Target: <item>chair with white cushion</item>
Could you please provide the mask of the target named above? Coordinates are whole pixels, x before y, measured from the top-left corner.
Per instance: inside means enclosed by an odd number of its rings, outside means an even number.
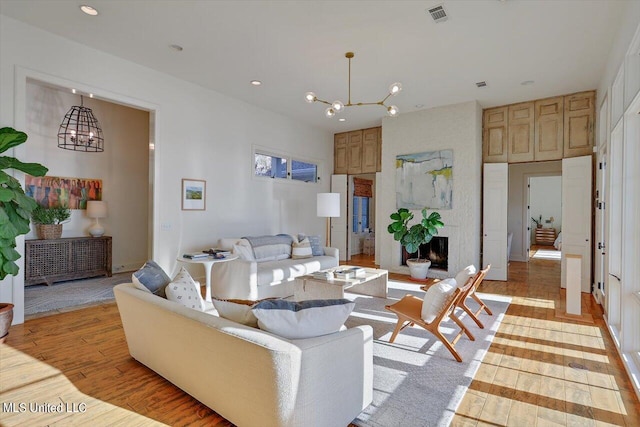
[[[394,313],[399,319],[389,342],[393,342],[400,331],[407,326],[418,325],[435,335],[451,353],[458,362],[462,362],[462,358],[454,347],[464,332],[472,342],[474,337],[469,330],[454,313],[457,304],[460,298],[467,295],[475,277],[468,279],[466,284],[460,288],[456,286],[454,279],[445,279],[431,286],[426,293],[424,299],[408,294],[399,301],[384,308]],[[439,329],[440,323],[449,317],[462,329],[450,342]]]

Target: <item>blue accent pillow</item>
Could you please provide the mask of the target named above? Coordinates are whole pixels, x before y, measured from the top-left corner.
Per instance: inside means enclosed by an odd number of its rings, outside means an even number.
[[[298,236],[298,240],[301,241],[305,238],[308,238],[311,245],[312,253],[313,256],[322,256],[324,255],[324,251],[321,243],[321,239],[319,235],[309,236],[307,236],[303,234],[299,234]]]
[[[310,338],[333,333],[339,331],[355,306],[355,303],[347,299],[309,300],[297,302],[279,299],[280,300],[265,300],[253,306],[252,310],[258,321],[258,326],[264,330],[287,339],[297,339]]]
[[[165,291],[165,287],[171,282],[170,278],[158,264],[151,260],[148,260],[142,268],[132,274],[132,282],[137,288],[154,294],[166,298]]]

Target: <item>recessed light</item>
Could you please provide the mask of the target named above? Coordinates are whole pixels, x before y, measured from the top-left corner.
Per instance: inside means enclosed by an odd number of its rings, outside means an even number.
[[[423,108],[424,106],[424,104],[416,104],[415,107],[418,108]]]
[[[93,98],[94,96],[91,92],[89,95],[90,98]]]
[[[177,44],[171,44],[169,47],[178,52],[179,52],[183,51],[183,47]]]
[[[98,15],[99,12],[94,8],[90,6],[86,5],[81,5],[80,8],[84,13],[91,16],[95,16]]]
[[[525,86],[534,84],[534,81],[532,80],[527,80],[522,82],[521,81],[521,85]]]
[[[252,80],[250,83],[251,85],[255,86],[259,86],[263,83],[261,81],[257,80]]]
[[[76,94],[76,89],[71,89],[71,92],[74,94]]]
[[[347,121],[346,120],[346,118],[339,118],[338,121],[343,122]]]

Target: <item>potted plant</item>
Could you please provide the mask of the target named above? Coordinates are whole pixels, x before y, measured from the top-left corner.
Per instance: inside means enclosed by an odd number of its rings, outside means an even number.
[[[34,176],[42,176],[46,174],[48,169],[42,165],[35,163],[24,163],[11,156],[0,156],[0,281],[8,275],[17,276],[19,269],[15,261],[20,258],[20,254],[15,250],[17,237],[30,232],[30,217],[37,204],[32,198],[26,196],[20,182],[4,170],[15,169]],[[27,134],[8,127],[0,128],[0,154],[23,143],[27,140]],[[6,336],[13,317],[13,304],[0,303],[0,340],[4,340]]]
[[[70,210],[65,207],[60,207],[48,208],[38,205],[33,211],[31,215],[33,221],[36,225],[36,230],[37,234],[40,239],[56,239],[61,237],[62,231],[62,223],[70,218]]]
[[[536,218],[531,217],[532,221],[536,224],[536,228],[541,228],[543,227],[542,222],[542,214],[541,216],[540,214],[539,219],[534,219]]]
[[[409,254],[417,253],[419,257],[406,260],[413,279],[424,280],[427,276],[431,261],[426,258],[422,258],[420,252],[420,245],[428,243],[432,240],[433,236],[438,234],[437,229],[443,227],[444,225],[438,212],[433,212],[427,216],[427,208],[422,209],[422,220],[415,224],[409,227],[409,222],[414,218],[414,214],[405,208],[401,208],[397,211],[389,216],[394,221],[388,225],[388,232],[392,234],[395,240],[400,242]]]

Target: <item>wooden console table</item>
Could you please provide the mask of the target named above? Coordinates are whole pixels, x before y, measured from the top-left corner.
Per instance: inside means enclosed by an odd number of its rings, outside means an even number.
[[[53,239],[41,239],[25,240],[25,286],[43,283],[50,285],[55,282],[99,276],[104,275],[112,277],[112,237],[108,236],[100,237],[80,237]]]
[[[553,245],[556,237],[554,228],[535,228],[535,238],[536,244],[541,245]]]

